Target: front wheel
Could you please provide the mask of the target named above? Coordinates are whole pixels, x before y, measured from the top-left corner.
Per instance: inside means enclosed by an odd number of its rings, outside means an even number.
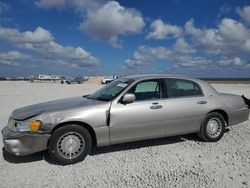
[[[50,156],[51,157],[53,161],[58,162],[65,165],[72,164],[82,161],[83,161],[90,151],[92,146],[92,142],[91,137],[89,133],[84,127],[77,125],[66,125],[64,126],[59,128],[55,130],[51,136],[51,138],[49,141],[48,149]]]
[[[224,134],[225,130],[225,121],[223,117],[220,113],[214,112],[207,114],[202,123],[200,129],[199,134],[198,132],[199,137],[205,141],[211,142],[215,142],[221,139]]]

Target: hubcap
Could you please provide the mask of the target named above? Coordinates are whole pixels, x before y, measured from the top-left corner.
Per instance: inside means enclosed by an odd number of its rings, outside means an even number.
[[[79,133],[75,132],[68,132],[60,137],[57,144],[57,150],[60,155],[64,158],[69,159],[73,159],[79,156],[82,152],[84,150],[85,144],[84,138]]]
[[[216,118],[212,118],[208,121],[207,126],[207,132],[210,137],[214,138],[218,137],[221,133],[222,129],[222,123],[220,119]]]

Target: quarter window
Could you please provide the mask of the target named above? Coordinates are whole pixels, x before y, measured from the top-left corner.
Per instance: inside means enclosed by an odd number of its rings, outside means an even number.
[[[192,81],[180,79],[165,79],[167,90],[168,97],[175,97],[173,98],[179,97],[196,96],[201,96],[202,94],[202,92],[198,84]]]

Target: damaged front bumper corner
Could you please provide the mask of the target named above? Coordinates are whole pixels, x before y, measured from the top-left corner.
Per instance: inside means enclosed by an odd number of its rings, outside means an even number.
[[[4,146],[6,151],[17,156],[22,156],[27,155],[41,151],[46,150],[47,148],[48,141],[50,136],[49,134],[29,133],[23,133],[15,132],[11,131],[8,127],[6,127],[2,130],[2,134]]]

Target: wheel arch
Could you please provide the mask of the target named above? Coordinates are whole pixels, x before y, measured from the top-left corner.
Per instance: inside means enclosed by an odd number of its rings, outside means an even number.
[[[92,147],[96,147],[97,145],[97,139],[96,134],[93,128],[88,124],[84,122],[78,121],[67,121],[69,122],[64,122],[57,125],[52,129],[51,134],[52,135],[55,130],[63,126],[72,124],[81,126],[87,129],[91,136],[93,144]]]
[[[221,109],[215,109],[211,111],[206,114],[207,116],[209,113],[216,112],[222,115],[227,125],[229,125],[229,117],[226,111],[225,111]]]

